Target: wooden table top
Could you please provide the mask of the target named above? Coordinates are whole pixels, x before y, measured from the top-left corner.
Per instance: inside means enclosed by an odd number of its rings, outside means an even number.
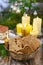
[[[8,57],[9,62],[8,60],[7,62],[5,58],[5,62],[2,58],[2,61],[0,57],[0,65],[43,65],[43,43],[42,43],[40,48],[39,48],[37,53],[34,57],[34,58],[27,61],[20,61],[14,60],[10,57]],[[41,39],[41,42],[43,42],[43,39]]]
[[[37,53],[34,57],[34,58],[27,61],[19,61],[11,59],[11,61],[10,65],[43,65],[43,42],[42,44],[43,40],[43,39],[41,39],[41,43],[42,43],[40,48],[39,48]]]

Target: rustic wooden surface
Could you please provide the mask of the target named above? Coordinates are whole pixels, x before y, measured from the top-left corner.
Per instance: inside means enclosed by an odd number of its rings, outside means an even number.
[[[0,65],[43,65],[43,44],[41,44],[41,46],[38,51],[36,55],[34,56],[35,57],[27,61],[20,61],[14,60],[10,57],[7,58],[7,61],[5,57],[4,61],[0,56]],[[41,39],[41,42],[43,42],[43,39]]]
[[[43,65],[43,46],[42,42],[43,44],[43,39],[41,39],[41,46],[38,51],[36,55],[35,54],[34,58],[27,61],[19,61],[11,59],[11,61],[10,65]]]

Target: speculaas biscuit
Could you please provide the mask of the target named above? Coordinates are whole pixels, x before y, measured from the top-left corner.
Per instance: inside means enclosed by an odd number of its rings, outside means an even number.
[[[24,38],[19,37],[12,39],[10,39],[9,46],[9,50],[17,53],[18,54],[30,54],[37,49],[40,45],[40,41],[35,37],[31,35],[27,35],[29,36],[23,37]]]

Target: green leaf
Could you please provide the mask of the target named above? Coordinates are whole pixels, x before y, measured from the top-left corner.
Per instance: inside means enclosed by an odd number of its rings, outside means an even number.
[[[34,1],[34,3],[38,1],[36,0],[32,0],[33,3]]]
[[[10,3],[17,1],[18,0],[9,0]]]
[[[3,57],[8,56],[8,53],[4,48],[1,52],[1,56]]]

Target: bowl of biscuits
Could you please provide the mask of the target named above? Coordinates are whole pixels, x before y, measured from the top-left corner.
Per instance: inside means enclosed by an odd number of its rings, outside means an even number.
[[[34,57],[36,53],[37,53],[40,46],[40,40],[34,36],[30,35],[22,37],[18,36],[13,37],[15,38],[10,38],[8,43],[8,47],[5,46],[5,47],[9,52],[12,58],[18,60],[27,60]],[[5,42],[5,44],[6,44],[6,43]]]

